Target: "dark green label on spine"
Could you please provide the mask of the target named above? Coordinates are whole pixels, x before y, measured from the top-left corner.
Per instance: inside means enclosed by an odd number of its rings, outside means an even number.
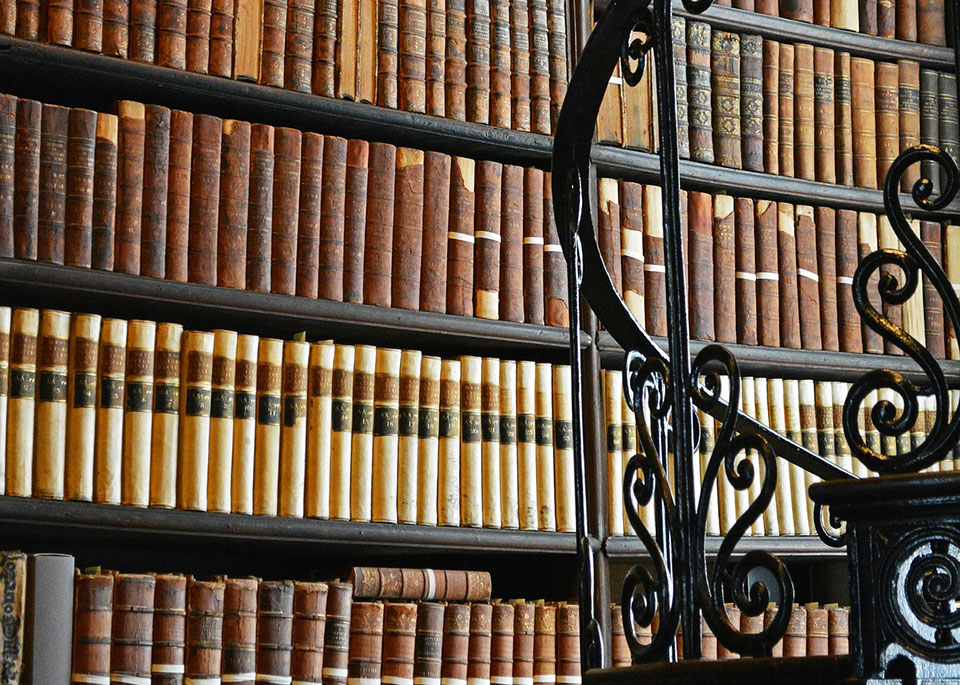
[[[261,395],[258,400],[257,423],[263,425],[279,425],[281,417],[280,413],[281,398],[276,395]]]
[[[100,399],[99,403],[101,408],[120,408],[123,406],[124,386],[124,381],[121,379],[105,378],[101,378],[100,383]]]
[[[306,415],[306,397],[299,395],[287,395],[283,401],[283,425],[287,427],[293,427],[297,420],[304,418]]]
[[[235,411],[234,405],[235,399],[234,390],[219,388],[211,390],[211,417],[219,419],[228,419],[233,418]]]
[[[331,406],[332,432],[352,432],[352,404],[350,401],[338,400],[333,400]]]
[[[96,405],[96,378],[94,374],[81,374],[77,373],[74,378],[74,391],[73,408],[94,408]]]
[[[211,395],[211,389],[197,388],[193,387],[186,390],[185,407],[187,416],[206,417],[210,415]]]
[[[62,373],[46,372],[39,373],[37,384],[37,398],[39,401],[54,402],[65,402],[67,398],[67,379],[66,375]]]
[[[466,443],[475,443],[481,441],[481,425],[480,414],[473,412],[465,412],[461,414],[462,434],[462,441]]]
[[[135,381],[127,383],[126,388],[126,398],[125,409],[129,412],[145,412],[150,411],[152,404],[154,388],[152,383]]]
[[[177,414],[179,401],[179,385],[165,384],[156,384],[154,391],[154,410],[157,413],[170,414]]]

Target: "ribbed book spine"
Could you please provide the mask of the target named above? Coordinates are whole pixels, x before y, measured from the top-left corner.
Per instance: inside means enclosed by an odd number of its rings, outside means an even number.
[[[193,135],[193,114],[173,109],[171,116],[167,203],[165,277],[169,280],[184,282],[188,280],[188,243],[191,197],[191,178]],[[98,148],[97,165],[99,170],[99,146]]]
[[[441,677],[442,652],[443,642],[444,604],[424,602],[417,605],[417,618],[414,657],[413,682],[418,685],[426,685],[431,682],[439,682]]]
[[[247,289],[262,292],[270,292],[271,272],[270,256],[271,252],[273,211],[275,131],[273,127],[261,124],[253,124],[250,129],[249,192],[246,221],[247,225],[245,260],[245,285]]]
[[[612,371],[603,371],[603,381],[605,440],[607,464],[608,513],[608,527],[610,535],[619,536],[624,534],[623,502],[621,476],[623,472],[622,431],[622,388],[619,375]]]
[[[308,374],[307,401],[306,467],[304,487],[305,516],[318,518],[330,518],[330,483],[332,420],[332,396],[335,347],[332,342],[322,342],[310,345]]]
[[[32,495],[36,497],[58,499],[63,499],[64,493],[68,344],[70,317],[69,313],[51,310],[42,310],[37,339],[35,421],[37,427],[34,447]]]
[[[379,602],[353,602],[350,627],[348,672],[346,681],[348,685],[380,685],[382,670],[382,651],[384,620],[384,605]]]
[[[642,324],[645,320],[645,306],[643,234],[643,186],[635,183],[621,182],[619,191],[620,201],[620,262],[624,301],[636,320]]]
[[[816,238],[816,246],[819,299],[819,313],[821,325],[821,340],[823,349],[836,351],[840,349],[839,337],[837,300],[838,292],[837,267],[837,252],[836,209],[819,207],[814,209],[814,219]]]
[[[421,250],[423,238],[424,194],[424,153],[418,149],[398,148],[397,155],[395,204],[391,274],[391,306],[414,310],[420,308]]]
[[[757,283],[755,216],[755,205],[753,201],[745,198],[738,198],[734,201],[735,283],[736,317],[736,341],[741,344],[756,345],[758,340]]]
[[[414,350],[404,350],[401,355],[399,370],[399,388],[397,424],[398,432],[398,450],[396,490],[397,521],[404,523],[417,523],[418,475],[419,419],[418,407],[420,400],[422,353]],[[390,479],[386,479],[383,483],[388,484]],[[389,495],[385,500],[389,503]]]
[[[320,212],[318,280],[317,294],[320,298],[339,301],[344,300],[344,281],[345,259],[344,246],[346,187],[348,155],[348,142],[343,138],[325,135],[323,153],[322,186]]]
[[[787,203],[779,203],[777,210],[778,230],[777,234],[780,281],[780,340],[783,347],[798,349],[802,346],[800,329],[796,234],[794,206]]]
[[[155,585],[152,636],[151,680],[154,685],[182,685],[184,668],[186,615],[186,578],[181,575],[157,575]]]
[[[318,297],[319,275],[319,244],[320,236],[323,158],[324,152],[324,136],[308,131],[302,137],[298,217],[296,232],[296,261],[295,292],[297,296],[314,298]]]
[[[702,22],[688,21],[687,26],[687,51],[688,107],[691,160],[709,163],[714,162],[711,96],[710,52],[711,44],[711,30],[708,24]]]
[[[803,348],[817,350],[822,349],[821,325],[821,310],[819,298],[819,283],[820,277],[818,271],[816,229],[814,222],[814,210],[811,206],[797,205],[795,217],[796,250],[797,268],[797,291],[799,296],[798,307],[800,324],[801,344]]]
[[[920,143],[921,124],[920,117],[920,71],[918,62],[908,60],[899,60],[898,65],[898,103],[899,125],[899,153]],[[907,192],[911,191],[914,185],[920,178],[921,166],[911,165],[902,178],[901,189]]]
[[[150,506],[168,508],[176,506],[177,469],[180,393],[180,356],[183,327],[179,324],[159,323],[156,330],[154,372],[153,405],[150,464]]]
[[[795,170],[795,100],[796,92],[795,69],[795,46],[781,43],[779,47],[779,60],[778,113],[779,131],[778,135],[779,147],[779,174],[792,177],[796,175]]]
[[[500,378],[499,360],[485,357],[481,362],[480,415],[481,450],[481,462],[482,520],[484,527],[500,528],[502,523],[501,513],[500,468],[500,394],[499,382]]]
[[[16,131],[17,98],[10,95],[0,95],[0,257],[14,257],[14,219]],[[73,121],[71,121],[71,142],[79,133],[74,130]],[[92,186],[93,159],[91,154],[89,165]],[[97,115],[93,112],[94,128]],[[82,113],[88,111],[76,109],[75,112]],[[74,178],[79,181],[79,174],[75,174]],[[76,120],[82,115],[72,115]],[[91,130],[88,135],[93,138],[94,134]],[[75,163],[80,164],[80,159]]]
[[[178,476],[178,508],[205,511],[207,504],[207,480],[209,452],[214,333],[186,331],[182,339],[181,368],[179,452],[177,472]]]
[[[111,683],[123,683],[131,680],[143,682],[151,676],[152,643],[153,637],[153,611],[155,588],[155,577],[151,575],[117,574],[115,578],[113,605],[113,624],[111,634]]]
[[[499,281],[499,318],[506,321],[523,322],[523,196],[524,172],[521,167],[514,165],[503,165],[501,178],[502,184],[501,191],[500,232],[501,240],[499,254],[500,268]]]
[[[187,17],[187,0],[159,0],[157,28],[157,64],[181,70],[186,68],[186,39]]]
[[[352,587],[347,583],[329,583],[327,601],[324,634],[323,673],[322,684],[327,685],[345,685],[347,680],[352,611]]]
[[[291,90],[307,93],[311,92],[311,69],[316,12],[314,0],[295,0],[288,2],[286,22],[284,80],[284,87]],[[211,66],[214,60],[211,54]]]
[[[762,50],[763,138],[763,171],[770,174],[779,174],[779,63],[780,47],[778,42],[764,39]]]
[[[353,375],[355,360],[355,350],[353,346],[336,345],[334,354],[331,395],[331,410],[330,487],[330,518],[345,520],[350,519],[350,463],[352,432],[352,422]]]
[[[427,49],[427,0],[401,0],[399,5],[398,74],[398,106],[401,110],[424,113],[427,108],[427,71],[426,67]]]
[[[417,523],[424,525],[438,525],[439,447],[441,376],[442,361],[439,357],[424,355],[421,360],[417,427],[418,425],[416,504]]]
[[[517,396],[516,392],[517,374],[517,363],[511,360],[499,360],[499,411],[500,475],[501,527],[515,529],[519,527],[518,506],[517,419]]]
[[[222,123],[219,118],[203,114],[195,114],[194,121],[191,180],[191,189],[189,229],[188,278],[190,282],[215,286],[217,274],[217,241]]]
[[[714,277],[713,216],[712,198],[708,193],[692,192],[688,194],[689,210],[689,256],[690,264],[697,264],[697,270],[690,269],[689,301],[698,303],[691,312],[690,327],[691,335],[694,339],[711,341],[715,339],[713,281]]]
[[[490,26],[490,90],[489,121],[491,125],[503,128],[510,128],[511,122],[511,47],[510,24],[510,3],[506,0],[490,0],[491,21]]]
[[[759,35],[741,35],[740,40],[740,110],[739,114],[741,130],[742,168],[760,172],[764,171],[763,153],[763,40]],[[678,35],[675,29],[674,36]]]
[[[399,444],[399,406],[401,387],[400,379],[402,352],[396,349],[378,348],[376,352],[376,362],[373,393],[373,434],[372,467],[370,478],[370,503],[369,516],[372,521],[397,523],[398,516],[397,507]]]
[[[321,683],[324,648],[324,638],[328,593],[327,584],[319,582],[296,582],[294,588],[291,665],[290,674],[293,682],[314,683]]]
[[[492,618],[492,606],[488,604],[473,604],[470,608],[470,632],[468,646],[468,661],[467,676],[468,682],[489,682],[491,667],[491,640]]]
[[[101,682],[109,682],[110,674],[110,656],[114,578],[113,574],[79,574],[74,581],[75,592],[72,667],[72,678],[74,682],[94,680]]]
[[[476,215],[474,221],[474,270],[473,281],[475,290],[474,315],[481,318],[496,320],[500,318],[500,295],[499,290],[500,276],[501,220],[501,199],[502,165],[496,162],[479,161],[476,170]]]
[[[475,199],[476,164],[474,160],[455,156],[451,164],[450,215],[448,227],[446,313],[464,316],[473,316],[473,309],[474,291],[473,285],[474,269],[473,263],[475,238],[474,227]]]
[[[780,345],[780,282],[778,247],[778,212],[776,203],[759,199],[755,204],[756,249],[758,326],[758,340],[760,345],[776,347]]]
[[[441,364],[438,437],[438,525],[456,526],[460,524],[460,485],[461,377],[461,365],[459,360],[444,360]]]
[[[467,50],[466,12],[467,0],[448,0],[446,4],[446,61],[444,73],[445,93],[445,116],[462,121],[466,119]]]
[[[835,56],[832,49],[816,47],[814,51],[814,67],[813,87],[815,130],[815,177],[818,182],[837,183],[836,152],[836,113],[835,96],[836,85],[835,76]]]
[[[38,206],[37,255],[39,261],[62,264],[64,260],[64,220],[69,112],[68,108],[44,104],[42,108]]]
[[[510,14],[510,36],[511,58],[510,72],[511,82],[511,121],[513,130],[529,131],[531,127],[530,72],[531,64],[529,21],[529,5],[528,0],[509,2]]]
[[[858,256],[861,261],[869,254],[875,252],[878,248],[877,216],[866,212],[859,212],[857,221],[858,249]],[[863,338],[863,351],[869,353],[883,353],[883,345],[881,337],[861,320],[861,326]],[[877,289],[879,276],[876,272],[868,282],[867,291],[871,305],[879,311],[883,310]]]
[[[622,276],[620,255],[621,247],[620,214],[618,186],[617,181],[611,178],[603,178],[598,181],[599,222],[598,227],[598,241],[602,258],[607,272],[617,292],[622,294]]]
[[[853,186],[855,182],[854,169],[853,122],[851,68],[851,58],[848,52],[838,52],[835,56],[835,122],[836,136],[835,140],[836,154],[837,182],[842,185]]]
[[[14,256],[21,259],[37,260],[37,252],[39,205],[39,194],[42,105],[37,101],[22,99],[17,100],[14,169],[14,189],[13,218]]]
[[[343,302],[363,303],[365,237],[370,151],[370,144],[366,141],[352,139],[347,142],[347,150],[344,186],[343,251]]]
[[[711,38],[711,88],[715,161],[723,167],[742,168],[741,136],[740,60],[740,37],[736,34],[720,31],[713,31]]]
[[[122,0],[103,0],[102,54],[116,57],[127,58],[129,43],[129,4]],[[19,28],[20,21],[18,19],[18,36],[36,39],[37,35],[29,36],[21,35]]]
[[[351,520],[370,520],[372,459],[376,348],[360,345],[355,348],[355,357],[350,367],[351,372],[352,404],[344,408],[350,410],[351,421],[343,421],[344,427],[352,426],[352,432],[343,438],[350,441],[350,447],[345,449],[340,458],[345,463],[338,489],[343,500],[336,508],[338,512],[345,511]],[[338,397],[336,370],[340,369],[335,360],[334,397]],[[337,431],[337,410],[335,406],[334,413],[334,431]]]
[[[382,681],[388,685],[401,685],[414,682],[415,654],[418,604],[390,603],[385,606],[382,651]]]
[[[145,127],[142,200],[140,275],[155,278],[165,277],[167,207],[171,113],[169,108],[155,105],[145,105]]]
[[[291,295],[296,293],[297,246],[297,227],[299,211],[301,170],[301,151],[302,135],[300,131],[284,127],[276,127],[275,132],[275,154],[271,259],[271,292]]]
[[[528,0],[528,10],[530,57],[531,131],[538,133],[547,134],[551,133],[550,106],[550,51],[549,40],[548,9],[546,0]]]
[[[713,215],[712,228],[714,304],[713,309],[714,319],[713,326],[716,340],[720,342],[736,342],[736,261],[734,201],[732,197],[725,195],[718,195],[713,198]]]
[[[131,320],[128,325],[124,391],[123,448],[121,475],[121,503],[125,505],[145,507],[149,504],[149,495],[152,425],[153,421],[156,325],[153,321]]]
[[[220,581],[201,582],[190,578],[187,585],[186,628],[185,683],[202,681],[206,679],[218,679],[220,675],[224,610],[224,583]]]
[[[74,28],[72,44],[74,48],[100,53],[102,46],[103,16],[103,9],[102,0],[80,0],[75,3],[74,10]],[[5,26],[11,30],[4,29],[5,33],[13,34],[12,27],[4,22]]]
[[[878,153],[874,74],[874,63],[870,60],[859,58],[851,58],[851,100],[853,104],[853,136],[854,182],[858,187],[877,189],[877,151]]]
[[[445,608],[443,623],[442,658],[441,665],[441,682],[466,682],[468,675],[468,658],[470,627],[470,605],[448,604]]]
[[[569,311],[567,299],[567,279],[566,264],[561,248],[553,209],[552,178],[549,173],[544,173],[543,195],[544,209],[543,215],[544,225],[544,276],[545,324],[552,326],[567,326],[569,322]]]
[[[207,490],[207,511],[231,512],[231,492],[234,440],[235,392],[237,357],[237,334],[233,331],[215,330],[212,363],[210,417],[210,439]]]
[[[795,177],[814,181],[816,164],[815,137],[815,97],[814,52],[813,46],[806,44],[796,44],[795,49],[794,77],[795,87],[794,129],[795,157]]]
[[[314,94],[330,97],[335,97],[337,33],[337,19],[338,5],[337,0],[318,0],[315,9],[315,23],[313,31],[313,59],[312,90]]]
[[[876,82],[875,86],[877,147],[877,180],[881,187],[893,162],[899,154],[899,128],[898,69],[896,64],[884,62],[876,63]]]
[[[960,125],[958,125],[957,106],[957,80],[955,75],[940,72],[938,76],[939,126],[939,147],[956,160],[960,159]],[[945,187],[948,182],[945,172],[941,168],[941,184]]]
[[[259,83],[282,88],[284,84],[285,38],[285,32],[287,21],[287,2],[283,0],[264,0],[263,4],[261,50]]]
[[[281,397],[283,342],[279,340],[263,338],[259,341],[257,368],[257,395],[254,469],[253,514],[277,515],[278,501],[282,406]]]
[[[662,211],[660,191],[658,186],[648,185],[643,187],[643,242],[644,264],[644,299],[646,330],[655,335],[666,335],[666,295]]]
[[[395,191],[397,160],[397,150],[394,146],[383,143],[371,143],[370,148],[366,215],[367,219],[364,247],[363,278],[363,303],[386,307],[391,306],[392,283],[393,241],[396,199]]]
[[[217,237],[217,285],[232,288],[244,288],[246,284],[247,245],[251,158],[251,125],[247,122],[224,120],[222,124],[222,144],[219,179],[220,183]]]
[[[290,677],[292,642],[294,583],[290,581],[261,581],[258,591],[256,680],[269,682]]]
[[[257,618],[258,580],[250,578],[241,579],[225,579],[222,633],[222,649],[221,674],[224,681],[249,684],[254,683],[256,676]]]
[[[122,453],[122,435],[124,392],[125,351],[127,332],[127,321],[115,319],[102,319],[98,363],[97,412],[94,469],[94,502],[110,504],[120,504],[120,496]],[[9,460],[9,443],[8,439],[8,464]],[[9,482],[7,493],[10,494]]]
[[[575,508],[572,405],[570,367],[565,365],[554,365],[553,370],[554,450],[557,529],[562,532],[570,532],[575,530]]]
[[[838,210],[836,214],[836,226],[835,235],[836,255],[837,313],[840,351],[859,353],[863,351],[863,342],[861,334],[860,320],[854,305],[852,290],[853,277],[859,261],[858,254],[858,217],[856,212],[851,210]]]
[[[427,150],[423,159],[423,205],[421,263],[419,291],[420,297],[419,310],[442,313],[446,311],[447,248],[450,213],[450,204],[451,156]]]
[[[535,607],[534,628],[533,661],[533,678],[535,683],[542,683],[551,684],[556,682],[556,606],[539,603]]]
[[[93,484],[94,450],[96,423],[97,352],[101,321],[99,315],[85,314],[73,314],[70,326],[68,364],[66,383],[66,434],[65,499],[91,501]],[[3,307],[0,311],[0,356],[6,368],[10,326],[10,310]],[[6,420],[6,391],[0,397],[0,415]],[[0,368],[0,383],[6,390],[8,369]],[[0,436],[4,433],[4,426],[0,424]]]
[[[944,334],[944,322],[943,309],[937,305],[938,297],[931,281],[925,279],[923,285],[923,295],[926,347],[934,357],[938,359],[945,358],[946,354]],[[936,222],[921,221],[920,226],[920,234],[925,246],[930,252],[934,260],[942,264],[942,226]]]
[[[142,202],[144,175],[145,108],[142,103],[123,101],[118,104],[119,124],[117,190],[117,203],[114,271],[136,275],[140,273]]]
[[[132,60],[151,64],[155,62],[157,6],[157,0],[131,0],[129,14],[129,58]]]

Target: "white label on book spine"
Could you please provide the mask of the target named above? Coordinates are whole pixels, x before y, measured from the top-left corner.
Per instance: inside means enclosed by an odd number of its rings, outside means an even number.
[[[852,287],[853,282],[853,278],[848,276],[837,276],[837,283],[844,285],[851,285]]]
[[[347,681],[348,685],[381,685],[381,678],[349,678],[348,676]]]
[[[491,676],[490,681],[491,685],[513,685],[514,681],[513,677],[495,676]]]
[[[779,274],[775,272],[764,272],[760,271],[762,272],[757,272],[756,277],[758,280],[762,280],[779,281]]]
[[[819,282],[819,278],[818,274],[812,272],[805,269],[800,268],[798,271],[798,275],[814,281],[815,282]]]
[[[533,685],[533,678],[523,677],[514,677],[513,681],[515,685]]]
[[[463,679],[453,678],[441,678],[441,685],[467,685],[467,680]]]
[[[322,683],[317,681],[293,680],[291,685],[322,685]]]
[[[544,245],[544,253],[562,253],[562,249],[561,245],[554,243]]]
[[[544,238],[540,236],[528,236],[523,238],[523,245],[544,245]]]
[[[415,685],[441,685],[441,678],[433,677],[417,677],[413,679]]]
[[[185,674],[185,666],[181,664],[154,664],[151,668],[151,673],[164,674]]]
[[[474,236],[468,234],[452,231],[448,231],[448,239],[456,240],[473,244],[475,240]]]
[[[467,683],[470,685],[490,685],[490,679],[484,678],[468,678]]]
[[[424,572],[426,586],[424,599],[429,600],[433,600],[436,590],[436,581],[433,569],[425,569]]]
[[[190,677],[184,679],[184,685],[221,685],[221,677],[201,678],[188,678]]]
[[[501,238],[500,234],[495,233],[481,230],[477,230],[474,235],[476,239],[487,239],[499,243],[501,242]]]

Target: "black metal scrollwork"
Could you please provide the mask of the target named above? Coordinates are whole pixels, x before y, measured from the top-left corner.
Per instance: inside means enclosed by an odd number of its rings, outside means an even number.
[[[817,501],[814,505],[813,521],[818,535],[821,540],[830,547],[839,548],[845,547],[848,541],[843,521],[828,508]],[[833,530],[827,529],[828,524]],[[826,516],[826,522],[823,520]]]
[[[636,9],[628,24],[630,28],[621,44],[620,65],[622,78],[627,85],[632,87],[638,85],[646,68],[646,56],[654,46],[653,40],[656,33],[655,18],[647,7],[641,6]],[[634,36],[638,33],[646,37],[642,39]]]

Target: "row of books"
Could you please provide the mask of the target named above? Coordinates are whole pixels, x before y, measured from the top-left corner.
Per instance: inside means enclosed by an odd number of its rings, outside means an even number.
[[[865,325],[854,307],[852,283],[860,260],[878,249],[903,249],[886,215],[702,193],[681,191],[681,222],[686,231],[687,269],[690,306],[690,332],[693,339],[787,348],[897,354],[902,352]],[[664,256],[660,187],[600,178],[598,240],[608,273],[638,322],[652,335],[667,335]],[[880,302],[876,275],[868,285],[870,301],[890,320],[923,344],[936,358],[960,359],[957,336],[944,313],[941,297],[927,277],[903,306]],[[960,288],[960,226],[912,220],[910,226],[956,286]],[[892,275],[902,282],[902,272],[891,268]]]
[[[0,416],[5,422],[5,495],[222,512],[432,525],[475,526],[568,531],[575,530],[570,381],[570,366],[469,356],[445,360],[410,350],[271,339],[228,331],[184,331],[180,324],[131,321],[49,310],[0,307],[0,373],[10,381],[0,385]]]
[[[673,18],[674,61],[677,84],[680,156],[701,162],[842,185],[881,189],[888,169],[901,150],[921,143],[940,146],[957,158],[960,135],[957,114],[957,76],[921,67],[917,61],[882,62],[807,44],[780,43],[754,35],[742,35],[712,29],[708,23]],[[618,75],[610,81],[598,120],[598,140],[605,143],[651,150],[657,146],[655,74],[647,73],[635,88],[622,83]],[[918,166],[906,177],[903,190],[909,190],[921,174]],[[939,182],[940,173],[933,167],[923,170]]]
[[[254,124],[127,101],[118,102],[116,115],[0,95],[0,175],[0,255],[202,284],[510,321],[567,326],[566,266],[553,217],[551,175],[541,170],[258,124]]]
[[[743,377],[739,410],[858,477],[874,475],[857,459],[853,458],[840,419],[851,383],[775,378]],[[603,371],[608,473],[608,519],[611,535],[633,534],[624,507],[623,484],[625,464],[638,449],[636,418],[623,397],[621,372]],[[746,532],[750,535],[811,535],[816,533],[813,503],[807,493],[809,486],[819,480],[816,476],[778,457],[778,477],[775,497],[763,514]],[[933,397],[920,396],[917,421],[901,437],[883,436],[871,419],[869,411],[880,401],[890,402],[901,416],[905,405],[901,396],[886,388],[871,394],[864,403],[859,417],[860,433],[869,448],[886,455],[903,454],[920,446],[933,427],[937,409]],[[759,493],[761,472],[759,457],[752,452],[746,456],[753,461],[757,476],[747,491],[731,487],[723,470],[714,486],[706,521],[707,535],[726,534]],[[712,453],[719,424],[713,417],[700,411],[699,459],[694,459],[695,483],[699,484]],[[960,468],[959,448],[928,470],[945,471]],[[639,509],[644,525],[653,530],[653,504]],[[960,405],[960,391],[950,390],[951,407]],[[723,398],[729,398],[728,379],[724,378]]]
[[[556,121],[567,83],[567,45],[565,3],[560,0],[484,1],[366,0],[217,0],[200,4],[179,0],[144,2],[136,0],[108,0],[94,5],[66,0],[48,4],[0,1],[0,32],[145,63],[242,80],[314,94],[360,100],[381,106],[550,135]]]
[[[66,685],[71,682],[224,683],[322,683],[340,685],[360,679],[370,684],[412,682],[416,678],[458,681],[502,679],[543,682],[578,683],[580,674],[578,608],[576,604],[497,600],[469,603],[356,601],[351,583],[217,577],[210,581],[177,574],[121,573],[90,569],[76,573],[71,555],[0,553],[5,629],[2,634],[5,681],[34,685]]]

